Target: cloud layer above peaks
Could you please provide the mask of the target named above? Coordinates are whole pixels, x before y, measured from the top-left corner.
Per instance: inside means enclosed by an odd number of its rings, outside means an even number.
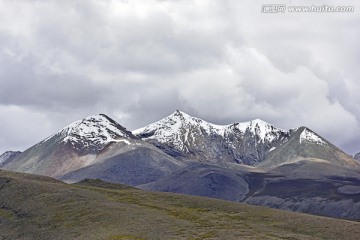
[[[264,1],[76,1],[8,1],[2,0],[0,6],[0,150],[24,150],[71,122],[92,114],[101,112],[107,114],[129,129],[141,127],[172,113],[176,108],[213,123],[226,124],[260,118],[277,126],[286,129],[305,125],[350,153],[360,151],[360,67],[360,24],[360,4],[356,1],[342,1],[341,5],[356,6],[353,13],[293,13],[265,14],[260,11]],[[278,1],[288,5],[306,5],[309,1]],[[335,1],[317,1],[316,5],[340,5]]]

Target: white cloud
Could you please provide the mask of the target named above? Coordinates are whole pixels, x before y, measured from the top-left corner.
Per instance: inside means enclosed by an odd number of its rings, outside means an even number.
[[[355,5],[355,13],[309,13],[261,14],[262,2],[244,1],[139,1],[94,1],[0,1],[0,114],[2,123],[0,127],[1,141],[0,150],[23,148],[52,133],[72,121],[90,114],[104,112],[117,119],[124,126],[132,129],[156,121],[178,108],[208,120],[224,124],[256,118],[262,118],[282,128],[288,128],[306,125],[349,152],[360,150],[360,108],[357,104],[360,100],[358,78],[360,71],[358,67],[360,60],[359,35],[360,5],[355,1],[343,1],[341,5]],[[288,4],[307,4],[307,1],[279,1]],[[320,2],[316,4],[339,4],[334,1]],[[15,141],[22,134],[28,137]],[[42,127],[44,121],[47,127]]]
[[[20,149],[23,150],[33,145],[36,141],[40,141],[49,135],[49,133],[52,129],[53,124],[49,119],[46,113],[40,113],[29,109],[16,106],[0,106],[0,117],[1,127],[0,142],[1,150],[16,150]]]

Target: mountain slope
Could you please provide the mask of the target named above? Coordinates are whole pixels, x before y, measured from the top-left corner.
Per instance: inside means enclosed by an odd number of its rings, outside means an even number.
[[[0,155],[0,167],[7,164],[9,162],[22,152],[19,151],[8,151]]]
[[[189,159],[200,162],[215,163],[222,163],[226,162],[250,165],[254,165],[264,160],[267,154],[273,146],[278,144],[289,138],[289,132],[276,128],[269,124],[259,119],[253,121],[221,126],[212,124],[198,118],[192,117],[185,113],[177,110],[172,114],[157,122],[140,129],[133,131],[133,134],[153,144],[167,153],[175,157],[182,159]]]
[[[360,219],[360,204],[358,196],[358,186],[360,179],[360,164],[328,141],[306,127],[302,127],[286,131],[275,128],[270,125],[259,120],[223,126],[213,125],[180,112],[176,112],[170,116],[133,133],[162,149],[175,149],[181,154],[177,158],[187,157],[200,164],[192,164],[158,181],[138,186],[144,189],[159,191],[166,191],[211,197],[290,210],[343,218]],[[235,163],[253,165],[253,168],[237,168]]]
[[[354,159],[358,160],[359,162],[360,160],[360,152],[354,155]]]
[[[168,156],[159,150],[150,146],[144,147],[138,146],[136,149],[112,156],[98,163],[75,170],[64,175],[58,178],[67,182],[77,182],[83,179],[95,179],[99,178],[103,180],[115,183],[121,183],[134,186],[159,180],[175,171],[185,167],[185,165]]]
[[[250,204],[300,212],[308,213],[332,217],[360,220],[360,199],[359,195],[360,191],[360,171],[357,171],[357,179],[353,176],[331,176],[320,179],[308,179],[301,177],[288,176],[284,175],[273,176],[261,174],[256,176],[248,182],[252,183],[257,182],[257,184],[250,184],[250,194],[242,202]]]
[[[173,192],[194,195],[215,198],[239,202],[246,197],[249,191],[249,186],[244,177],[244,171],[222,168],[214,165],[204,164],[191,164],[191,165],[176,172],[158,181],[138,186],[138,187],[142,189],[169,192]]]
[[[32,147],[16,157],[2,168],[7,170],[39,174],[59,178],[64,175],[82,168],[95,165],[102,166],[101,171],[92,176],[96,178],[103,176],[105,170],[116,167],[121,169],[124,173],[132,171],[137,167],[143,169],[151,170],[151,172],[144,172],[144,176],[136,175],[131,179],[143,183],[148,179],[150,174],[160,177],[167,175],[172,171],[185,166],[151,145],[144,142],[133,135],[123,127],[105,115],[100,114],[84,118],[83,120],[72,123],[53,135]],[[122,155],[128,155],[135,152],[138,157],[124,161],[114,161],[112,165],[106,167],[105,163],[109,159],[120,159]],[[108,170],[109,178],[115,177],[119,172]],[[75,180],[82,180],[79,174]],[[162,158],[161,164],[157,159]]]
[[[301,127],[293,131],[293,132],[288,140],[269,153],[265,161],[259,164],[258,167],[269,169],[277,167],[284,164],[290,164],[305,160],[315,162],[319,162],[331,164],[341,167],[360,169],[360,164],[351,157],[329,142],[311,130],[305,127]]]
[[[277,172],[256,172],[227,169],[212,165],[198,164],[193,164],[170,175],[158,181],[138,186],[143,189],[155,191],[174,192],[222,199],[262,206],[326,216],[351,219],[360,220],[360,170],[355,170],[341,167],[329,164],[317,163],[310,165],[302,165],[302,162],[297,162],[297,166],[291,166],[291,168],[285,168]],[[315,174],[313,169],[318,170],[323,168],[327,169]]]
[[[116,123],[105,115],[100,114],[84,118],[83,120],[72,123],[53,135],[30,148],[18,156],[10,163],[4,166],[4,169],[39,174],[56,177],[62,175],[66,172],[72,171],[76,169],[93,163],[97,156],[107,145],[111,144],[122,143],[125,147],[130,139],[137,139],[133,135],[124,128]]]
[[[100,181],[87,180],[75,185],[67,185],[51,178],[19,173],[0,171],[0,239],[7,239],[152,239],[346,239],[356,239],[360,233],[360,224],[356,222],[320,217],[240,204],[212,199],[167,193],[153,193],[131,188],[121,185],[108,184]]]

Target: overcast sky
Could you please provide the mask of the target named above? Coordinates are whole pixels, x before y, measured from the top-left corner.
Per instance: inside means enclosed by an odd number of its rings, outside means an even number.
[[[0,0],[0,153],[9,150],[24,150],[72,122],[92,114],[105,113],[130,130],[138,128],[160,119],[179,109],[192,115],[217,124],[226,124],[260,118],[280,128],[287,129],[305,125],[329,140],[351,155],[360,150],[360,1],[316,1],[316,5],[355,6],[355,11],[351,13],[261,13],[262,4],[271,2],[288,6],[309,5],[315,1],[238,1],[175,1],[127,0],[119,1],[92,0],[76,1],[14,1]]]

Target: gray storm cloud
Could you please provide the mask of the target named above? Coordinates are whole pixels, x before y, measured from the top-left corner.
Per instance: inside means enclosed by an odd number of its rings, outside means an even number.
[[[71,122],[91,114],[102,112],[107,114],[129,129],[138,128],[157,120],[178,109],[211,122],[222,124],[259,118],[285,129],[306,125],[349,153],[360,151],[360,88],[359,79],[360,47],[360,4],[355,1],[344,1],[340,4],[355,6],[355,13],[295,13],[267,14],[261,13],[262,2],[240,1],[28,1],[4,1],[0,2],[0,152],[8,150],[24,150]],[[276,3],[304,5],[310,1],[280,1]],[[336,1],[320,1],[316,4],[339,5]]]

